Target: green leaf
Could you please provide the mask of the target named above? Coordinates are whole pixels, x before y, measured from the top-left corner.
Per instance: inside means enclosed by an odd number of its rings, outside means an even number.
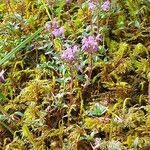
[[[6,99],[6,98],[1,92],[0,94],[0,101],[2,101]]]
[[[20,116],[21,118],[23,115],[24,114],[18,111],[13,114]]]
[[[100,116],[106,112],[107,111],[107,107],[104,106],[98,103],[97,103],[93,106],[92,107],[90,111],[88,111],[88,116]]]
[[[2,122],[6,120],[7,118],[7,117],[1,114],[0,115],[0,121]]]
[[[62,45],[61,40],[57,38],[58,39],[54,39],[54,46],[56,51],[61,51],[62,47]]]

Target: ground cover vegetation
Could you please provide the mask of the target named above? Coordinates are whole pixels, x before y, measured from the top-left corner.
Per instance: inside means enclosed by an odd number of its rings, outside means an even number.
[[[0,149],[3,150],[150,150],[150,35],[150,0],[90,0],[88,1],[82,0],[0,0]]]

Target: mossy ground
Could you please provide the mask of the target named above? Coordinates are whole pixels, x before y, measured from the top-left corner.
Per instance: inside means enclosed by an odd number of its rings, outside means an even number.
[[[112,0],[110,10],[105,12],[100,9],[102,1],[93,1],[97,6],[97,10],[91,11],[88,7],[88,1],[81,0],[68,2],[62,0],[50,1],[43,0],[39,1],[35,0],[30,1],[28,0],[21,1],[14,0],[10,1],[1,1],[0,6],[0,68],[5,70],[5,82],[0,84],[0,149],[5,150],[46,150],[50,149],[57,150],[99,150],[141,150],[150,150],[150,44],[149,13],[150,4],[148,0]],[[89,56],[81,50],[82,42],[82,38],[90,34],[102,36],[102,41],[99,45],[99,49],[97,53],[93,54],[93,58],[91,79],[88,78],[89,64],[90,63]],[[77,44],[80,50],[77,62],[73,64],[69,64],[63,61],[60,56],[62,52],[69,45],[73,45]],[[60,26],[64,26],[65,34],[58,38],[51,36],[51,32],[46,31],[44,28],[46,22],[50,22],[56,17]],[[25,46],[21,43],[32,34],[33,38],[28,40]],[[15,48],[20,44],[23,46],[15,51]],[[37,35],[33,34],[41,28]]]

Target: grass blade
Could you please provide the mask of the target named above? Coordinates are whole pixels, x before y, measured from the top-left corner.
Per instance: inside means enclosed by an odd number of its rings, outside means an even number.
[[[21,48],[22,48],[28,43],[31,41],[33,40],[31,39],[34,39],[38,34],[42,32],[43,28],[40,28],[40,29],[36,31],[36,32],[31,35],[26,39],[22,42],[20,44],[7,54],[6,55],[1,61],[0,59],[0,65],[4,64],[5,63],[14,56],[17,52],[21,50]]]

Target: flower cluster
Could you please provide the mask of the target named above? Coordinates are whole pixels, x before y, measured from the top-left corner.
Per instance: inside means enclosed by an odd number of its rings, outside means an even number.
[[[71,48],[68,48],[64,51],[62,53],[61,58],[66,61],[70,63],[74,62],[76,59],[76,55],[75,55],[77,51],[77,46],[75,46]]]
[[[111,1],[107,0],[102,4],[101,9],[104,11],[108,11],[110,7],[110,2]]]
[[[89,2],[88,5],[90,10],[93,11],[96,7],[96,6],[93,2]]]
[[[62,27],[58,28],[55,28],[52,32],[52,34],[56,37],[57,37],[61,36],[64,32],[64,28]]]
[[[83,50],[89,54],[91,54],[97,51],[98,51],[98,39],[94,36],[87,36],[89,37],[84,37],[82,41],[82,50]]]
[[[53,33],[51,34],[55,37],[58,37],[62,35],[64,32],[64,27],[59,27],[58,23],[55,17],[52,22],[53,23],[47,22],[49,23],[46,23],[45,27],[46,31],[49,31]]]
[[[0,82],[4,82],[5,81],[4,76],[5,71],[3,70],[1,70],[0,75]]]

